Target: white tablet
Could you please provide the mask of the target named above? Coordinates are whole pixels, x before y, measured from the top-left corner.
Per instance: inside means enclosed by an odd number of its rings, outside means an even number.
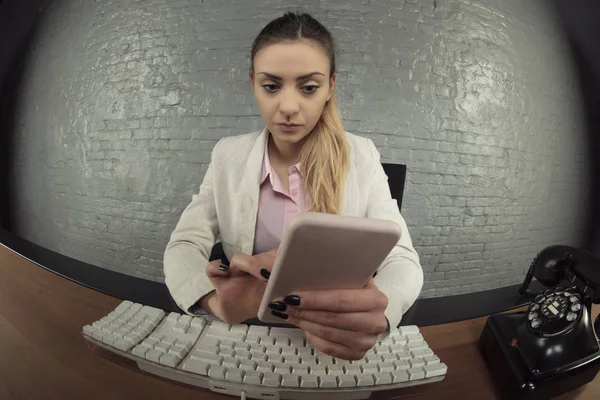
[[[277,298],[284,297],[298,290],[335,289],[359,289],[364,285],[389,254],[401,237],[401,228],[394,222],[389,220],[373,219],[313,212],[303,212],[292,218],[283,234],[279,250],[258,311],[258,317],[262,322],[283,323],[282,319],[273,316],[268,304]]]

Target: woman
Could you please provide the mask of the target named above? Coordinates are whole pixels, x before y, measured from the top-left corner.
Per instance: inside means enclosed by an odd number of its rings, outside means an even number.
[[[255,317],[278,249],[282,233],[291,217],[303,210],[393,220],[402,228],[402,238],[380,266],[375,277],[359,290],[306,291],[292,293],[281,301],[271,303],[272,313],[303,329],[309,343],[324,353],[344,359],[360,359],[375,343],[379,335],[400,322],[402,316],[417,298],[423,283],[422,269],[396,201],[391,198],[386,176],[380,163],[380,156],[372,141],[349,133],[343,129],[333,90],[336,80],[334,42],[328,30],[308,14],[297,14],[289,12],[267,24],[252,44],[250,79],[266,128],[261,131],[221,139],[214,147],[210,163],[198,193],[183,212],[166,248],[164,259],[165,282],[178,306],[192,315],[205,311],[232,325]],[[210,252],[219,234],[230,266],[223,265],[219,259],[209,263]]]

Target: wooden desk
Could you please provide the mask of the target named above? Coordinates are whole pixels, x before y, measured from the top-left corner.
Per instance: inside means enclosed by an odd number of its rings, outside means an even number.
[[[229,399],[233,397],[184,386],[135,371],[109,361],[92,353],[85,343],[81,333],[82,327],[103,317],[117,306],[121,300],[100,293],[77,284],[37,266],[0,245],[0,399],[147,399]],[[415,398],[420,399],[497,399],[492,378],[476,346],[485,322],[485,317],[460,322],[421,328],[421,332],[433,350],[450,368],[443,382],[386,392],[374,392],[373,399]],[[565,395],[559,399],[600,399],[600,376],[589,384]],[[594,307],[594,316],[598,314],[600,307]]]

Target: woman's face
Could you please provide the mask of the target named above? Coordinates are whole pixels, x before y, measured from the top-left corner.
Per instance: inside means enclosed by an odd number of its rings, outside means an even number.
[[[254,61],[254,74],[250,72],[250,77],[262,118],[276,141],[291,144],[298,143],[308,135],[318,122],[326,102],[331,98],[336,78],[335,72],[330,86],[328,77],[330,61],[326,55],[316,44],[306,41],[296,41],[287,43],[269,45],[256,53]],[[301,125],[292,130],[285,130],[280,123],[296,124]],[[302,76],[317,72],[307,77]]]

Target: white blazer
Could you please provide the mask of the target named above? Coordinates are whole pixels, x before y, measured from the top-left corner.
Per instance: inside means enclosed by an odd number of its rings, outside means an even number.
[[[214,290],[205,272],[212,249],[217,239],[221,238],[225,255],[230,260],[235,252],[241,252],[252,255],[259,197],[259,189],[264,153],[268,133],[266,129],[242,135],[226,137],[218,141],[211,154],[211,160],[198,193],[192,195],[191,203],[186,207],[171,235],[164,254],[164,266],[165,282],[174,300],[181,309],[190,314],[189,308],[203,296]],[[423,272],[405,222],[398,209],[397,201],[391,198],[387,177],[380,162],[380,155],[372,140],[345,132],[350,146],[350,160],[345,185],[342,211],[343,215],[392,220],[397,223],[402,231],[401,239],[378,268],[374,283],[388,298],[388,306],[385,313],[391,327],[399,325],[402,316],[419,296],[423,283]]]

